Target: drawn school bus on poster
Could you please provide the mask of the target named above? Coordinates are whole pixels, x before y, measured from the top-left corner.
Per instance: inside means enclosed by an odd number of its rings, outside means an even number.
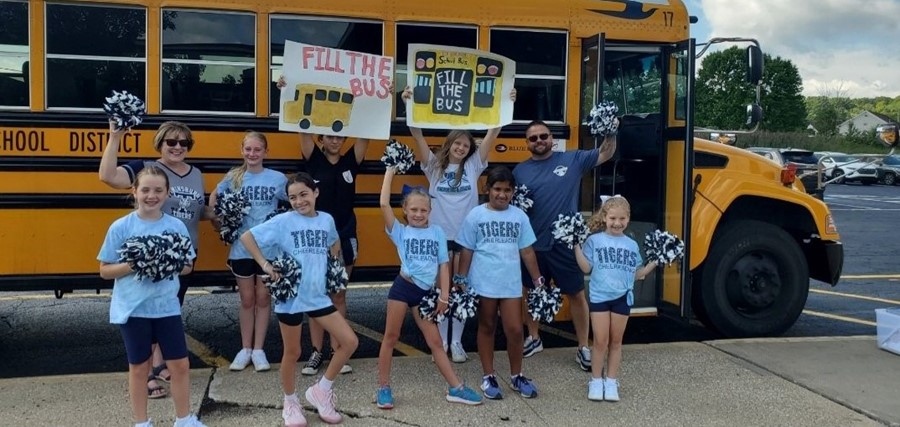
[[[410,79],[413,95],[408,118],[411,124],[420,127],[432,127],[445,128],[452,127],[485,128],[501,126],[510,120],[511,114],[505,120],[501,113],[508,108],[508,99],[500,95],[513,87],[514,63],[507,58],[487,52],[454,47],[418,44],[409,44],[409,63],[412,67]]]
[[[285,103],[283,107],[282,120],[288,123],[297,123],[301,129],[306,130],[312,126],[329,127],[335,132],[339,132],[349,123],[354,97],[352,93],[347,89],[309,84],[298,84],[295,89],[294,100]]]
[[[114,90],[127,90],[147,102],[146,121],[123,137],[118,161],[159,158],[152,145],[156,128],[166,120],[181,120],[191,127],[195,142],[186,162],[203,170],[206,192],[212,191],[230,168],[241,164],[239,145],[247,128],[266,133],[269,143],[265,166],[290,174],[302,167],[297,130],[278,131],[284,120],[309,120],[314,129],[331,132],[332,122],[317,128],[318,112],[334,102],[318,99],[314,90],[351,87],[354,111],[367,101],[388,103],[385,117],[354,116],[341,132],[384,125],[386,137],[373,137],[357,178],[356,211],[359,255],[353,270],[353,281],[391,280],[398,272],[397,251],[385,233],[378,199],[385,168],[380,161],[387,136],[411,146],[409,111],[399,95],[406,86],[433,87],[422,96],[434,98],[433,83],[439,78],[452,86],[467,103],[469,115],[480,115],[484,105],[501,105],[514,84],[518,97],[488,162],[512,168],[530,156],[524,136],[526,123],[535,118],[545,121],[560,150],[593,149],[597,143],[586,124],[592,106],[603,100],[616,101],[621,113],[616,156],[584,177],[580,185],[579,211],[593,212],[601,195],[623,194],[632,205],[630,229],[639,243],[647,230],[663,229],[685,239],[685,258],[635,284],[633,316],[667,315],[674,318],[698,320],[727,336],[777,335],[792,325],[804,307],[811,278],[835,285],[840,275],[844,252],[828,206],[807,194],[795,175],[748,151],[694,137],[695,59],[700,50],[690,33],[693,18],[681,0],[624,1],[558,0],[550,8],[545,0],[457,0],[451,4],[414,0],[383,2],[344,0],[289,2],[278,0],[186,1],[114,0],[0,0],[0,15],[23,25],[5,26],[0,48],[0,282],[0,291],[68,290],[110,288],[113,282],[99,279],[96,256],[109,225],[131,209],[126,191],[110,189],[96,175],[109,128],[100,104]],[[194,273],[185,279],[192,286],[230,284],[234,277],[225,267],[228,250],[207,221],[200,225],[199,257]],[[409,58],[409,45],[431,40],[479,52],[458,69],[470,74],[439,77],[438,69],[451,69],[438,55]],[[301,68],[305,59],[311,69],[345,75],[344,81],[286,79],[285,99],[295,103],[285,109],[276,82],[283,68]],[[393,205],[399,207],[401,186],[426,184],[426,178],[416,169],[395,179]],[[290,41],[304,42],[295,61],[285,57]],[[411,103],[436,121],[433,104]],[[427,133],[431,146],[439,146],[446,132]],[[443,114],[451,119],[475,120],[458,114]],[[499,55],[515,62],[489,63]],[[303,112],[307,94],[312,94],[307,115]],[[317,89],[298,87],[300,83],[318,83]],[[349,138],[343,150],[351,150],[355,139]]]

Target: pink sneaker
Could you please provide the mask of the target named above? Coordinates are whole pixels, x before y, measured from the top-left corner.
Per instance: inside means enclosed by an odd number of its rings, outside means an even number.
[[[284,421],[284,427],[307,427],[307,421],[303,415],[303,411],[297,398],[284,398],[284,408],[282,414]]]
[[[316,407],[320,418],[325,422],[331,424],[336,424],[342,422],[342,417],[335,409],[335,396],[332,390],[323,390],[317,383],[307,389],[305,393],[305,397],[309,403]]]

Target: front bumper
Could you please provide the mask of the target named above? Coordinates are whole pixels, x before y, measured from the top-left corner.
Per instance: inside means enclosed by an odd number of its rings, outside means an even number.
[[[805,248],[805,253],[809,270],[810,277],[817,280],[831,284],[833,286],[837,285],[842,271],[844,256],[843,246],[841,242],[837,241],[823,241],[819,239],[813,239]]]

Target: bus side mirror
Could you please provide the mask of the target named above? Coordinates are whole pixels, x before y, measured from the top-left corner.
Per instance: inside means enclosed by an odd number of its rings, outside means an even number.
[[[878,125],[876,128],[876,134],[881,142],[887,147],[892,148],[896,147],[900,138],[900,126],[896,123]]]
[[[756,45],[752,45],[747,48],[748,59],[747,78],[750,84],[757,85],[762,79],[764,69],[763,58],[763,54],[760,48]]]
[[[758,104],[754,103],[747,106],[747,120],[746,124],[748,127],[756,124],[760,122],[763,118],[763,110]]]

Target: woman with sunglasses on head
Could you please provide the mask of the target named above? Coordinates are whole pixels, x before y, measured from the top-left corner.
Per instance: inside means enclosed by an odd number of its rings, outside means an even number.
[[[500,127],[489,129],[481,143],[477,144],[471,133],[465,130],[452,130],[435,154],[431,151],[421,129],[410,126],[410,132],[416,142],[415,149],[416,156],[429,183],[428,193],[433,197],[431,219],[432,223],[441,227],[446,233],[450,262],[450,276],[453,277],[458,263],[461,247],[456,241],[456,237],[464,218],[478,203],[478,178],[488,166],[488,154],[495,144],[500,131]],[[461,343],[464,322],[452,318],[452,335],[449,345],[453,362],[460,363],[467,361],[468,357]],[[450,315],[438,325],[445,351],[448,349],[448,335],[451,335]],[[413,90],[406,86],[401,98],[407,103],[411,98]],[[513,87],[508,94],[513,102],[516,98],[516,91]]]
[[[199,238],[199,223],[200,219],[217,221],[212,209],[205,204],[203,175],[200,170],[188,164],[185,160],[194,143],[190,128],[182,122],[168,121],[161,124],[156,133],[153,142],[155,150],[160,153],[160,158],[155,160],[133,160],[117,166],[119,145],[123,137],[130,129],[116,129],[115,122],[111,121],[108,141],[99,165],[99,176],[101,181],[114,189],[127,189],[132,187],[138,173],[146,167],[152,165],[159,166],[166,174],[169,184],[169,195],[163,206],[163,212],[181,220],[187,227],[195,253],[197,253]],[[165,391],[155,380],[169,382],[170,376],[158,347],[154,344],[153,359],[153,371],[148,380],[148,393],[150,398],[166,397]],[[178,295],[179,303],[183,304],[188,285],[186,280],[181,280]]]

